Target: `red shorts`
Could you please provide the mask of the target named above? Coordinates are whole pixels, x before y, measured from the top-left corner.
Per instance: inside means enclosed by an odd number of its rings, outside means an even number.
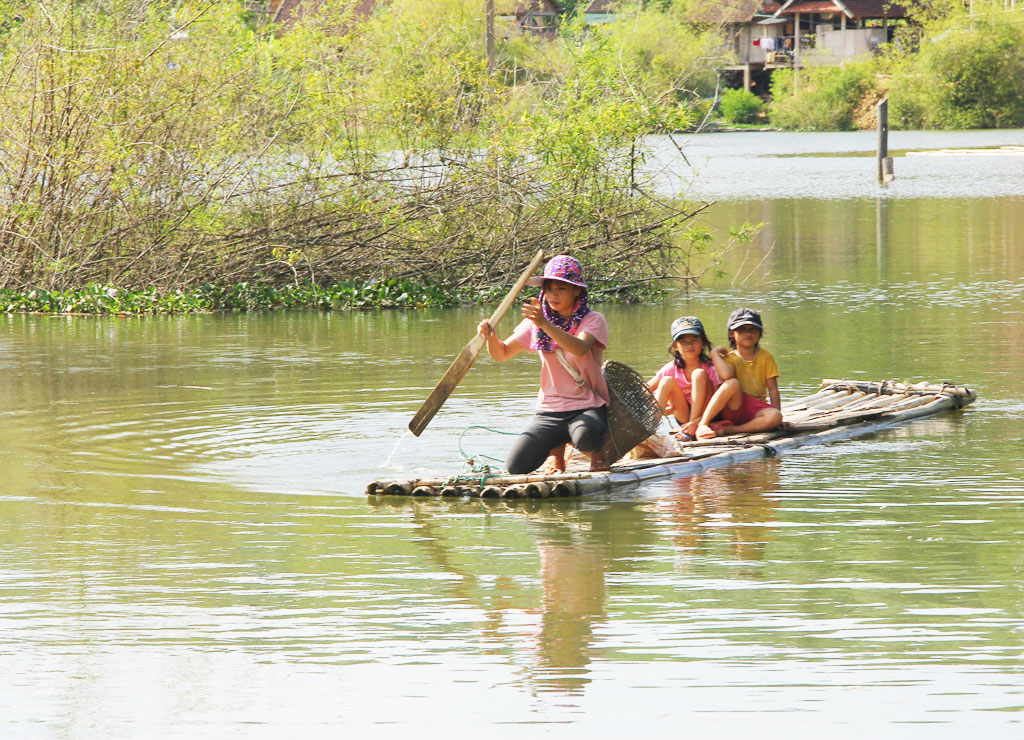
[[[727,407],[720,413],[719,418],[727,422],[732,425],[737,426],[744,424],[754,419],[758,412],[764,409],[773,407],[767,402],[743,392],[741,405],[738,409],[732,410]]]

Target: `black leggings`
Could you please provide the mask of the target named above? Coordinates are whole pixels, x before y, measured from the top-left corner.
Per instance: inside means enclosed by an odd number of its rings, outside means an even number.
[[[507,458],[507,468],[510,474],[524,474],[532,472],[541,466],[552,449],[569,442],[582,452],[592,452],[600,449],[605,441],[607,426],[607,406],[561,412],[538,412],[529,426],[516,441]]]

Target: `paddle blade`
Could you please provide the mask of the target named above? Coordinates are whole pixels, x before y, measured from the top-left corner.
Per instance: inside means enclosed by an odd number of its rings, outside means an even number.
[[[484,346],[486,339],[483,335],[477,334],[463,349],[451,364],[446,372],[409,423],[408,428],[415,436],[419,436],[476,360]]]

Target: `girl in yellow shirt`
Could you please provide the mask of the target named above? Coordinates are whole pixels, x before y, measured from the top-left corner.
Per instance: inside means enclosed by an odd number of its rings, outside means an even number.
[[[704,439],[733,434],[768,431],[782,424],[781,403],[778,386],[779,371],[773,356],[759,345],[763,332],[763,326],[759,312],[742,307],[731,314],[727,323],[731,352],[720,346],[712,350],[725,360],[734,371],[735,376],[724,381],[709,401],[697,430],[697,438]]]

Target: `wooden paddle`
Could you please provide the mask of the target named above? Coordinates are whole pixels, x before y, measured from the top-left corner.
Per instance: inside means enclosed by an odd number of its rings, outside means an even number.
[[[477,333],[458,355],[409,423],[409,429],[414,435],[419,436],[468,371],[479,355],[487,341],[484,335]],[[490,328],[495,329],[526,285],[527,280],[531,277],[544,258],[543,250],[539,250],[512,288],[495,310],[489,320]]]

